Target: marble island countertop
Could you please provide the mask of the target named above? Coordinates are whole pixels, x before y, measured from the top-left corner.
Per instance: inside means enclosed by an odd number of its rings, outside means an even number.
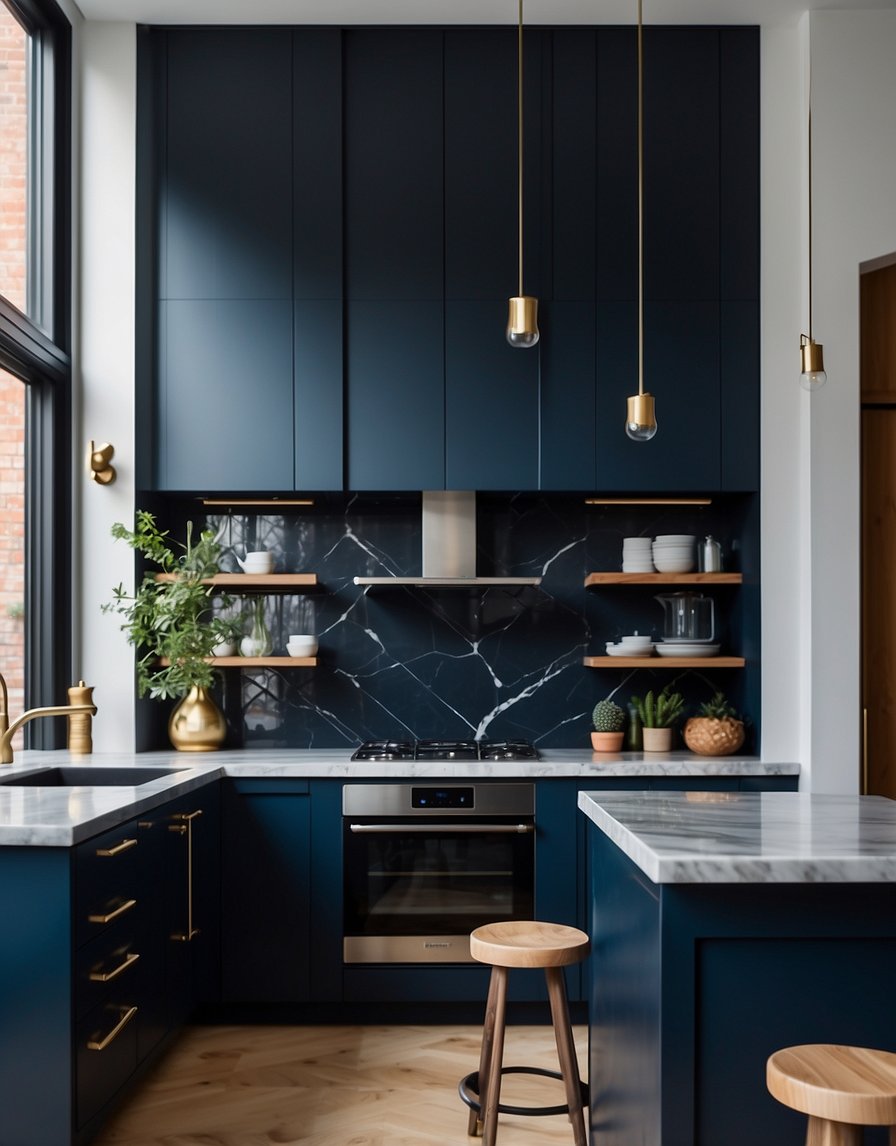
[[[875,883],[896,881],[896,801],[876,796],[820,795],[778,792],[583,792],[579,794],[579,809],[655,883]]]
[[[0,767],[0,846],[69,846],[220,777],[267,779],[371,778],[399,780],[430,777],[468,779],[678,777],[791,776],[800,773],[797,764],[763,762],[753,757],[704,758],[688,752],[596,754],[587,749],[543,750],[538,761],[404,761],[392,763],[351,762],[351,749],[247,749],[198,754],[172,751],[147,753],[101,753],[79,758],[64,751],[20,751],[13,765]],[[69,787],[22,786],[3,782],[60,765],[83,765],[100,771],[105,768],[151,767],[168,769],[171,773],[144,783]]]

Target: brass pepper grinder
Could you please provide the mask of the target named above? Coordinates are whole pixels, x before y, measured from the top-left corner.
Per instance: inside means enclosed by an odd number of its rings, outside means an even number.
[[[92,717],[90,713],[76,713],[68,716],[68,750],[74,755],[90,755],[92,751]],[[79,680],[78,684],[71,686],[68,690],[69,705],[93,705],[93,686],[88,687],[83,680]]]

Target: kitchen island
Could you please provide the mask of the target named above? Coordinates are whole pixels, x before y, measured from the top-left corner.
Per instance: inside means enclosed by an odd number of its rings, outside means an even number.
[[[895,1049],[896,1007],[892,985],[896,951],[896,803],[885,798],[741,792],[610,793],[582,791],[578,805],[588,819],[591,886],[590,1057],[592,1142],[607,1146],[754,1146],[758,1142],[803,1146],[806,1119],[776,1103],[765,1091],[765,1062],[779,1047],[806,1042],[849,1043]]]

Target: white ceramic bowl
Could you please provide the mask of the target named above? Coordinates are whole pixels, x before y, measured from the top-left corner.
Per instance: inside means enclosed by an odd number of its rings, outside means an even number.
[[[695,563],[692,558],[684,559],[670,559],[657,557],[655,561],[655,566],[657,571],[663,573],[687,573],[693,571]]]
[[[654,544],[662,544],[660,545],[670,544],[691,545],[696,542],[696,535],[658,535],[654,540]]]
[[[606,650],[609,656],[642,657],[647,657],[652,656],[653,650],[652,643],[644,648],[632,648],[611,642],[606,644]]]
[[[716,643],[711,644],[695,642],[690,644],[677,641],[671,643],[661,642],[656,644],[656,653],[662,657],[709,657],[716,656],[720,649],[720,644]]]
[[[287,646],[287,651],[290,656],[297,657],[307,657],[314,656],[318,650],[318,642],[317,638],[309,634],[290,634]]]

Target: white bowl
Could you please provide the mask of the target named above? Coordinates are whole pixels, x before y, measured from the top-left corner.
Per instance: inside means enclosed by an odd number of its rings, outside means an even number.
[[[636,550],[649,548],[652,543],[652,539],[648,537],[639,537],[635,538],[625,538],[623,542],[623,550],[627,549]]]
[[[606,646],[606,650],[609,656],[642,657],[651,657],[654,649],[652,644],[643,649],[639,647],[634,649],[610,642]]]
[[[287,646],[287,651],[290,656],[297,657],[307,657],[314,656],[318,650],[318,642],[317,638],[309,634],[290,634]]]
[[[655,561],[656,571],[663,573],[687,573],[693,571],[694,567],[694,563],[693,559],[677,559],[675,560],[660,558]]]
[[[663,657],[712,657],[719,653],[720,647],[718,643],[710,644],[697,642],[689,643],[677,641],[672,643],[660,642],[655,645],[657,654]]]
[[[658,535],[654,540],[654,544],[662,544],[660,545],[670,544],[691,545],[696,542],[696,535]]]

